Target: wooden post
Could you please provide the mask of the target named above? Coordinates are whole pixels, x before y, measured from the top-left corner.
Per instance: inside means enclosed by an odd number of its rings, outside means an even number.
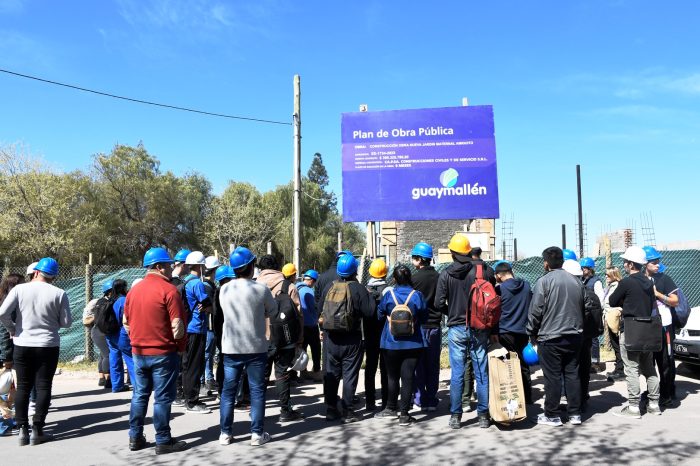
[[[337,236],[337,250],[338,252],[342,250],[343,248],[343,235],[342,230],[339,230]]]
[[[92,253],[89,254],[88,262],[85,269],[85,301],[84,305],[87,306],[87,304],[93,297],[93,269],[92,262],[93,260]],[[90,362],[95,361],[94,348],[89,327],[84,327],[85,333],[84,337],[85,353],[85,359]]]

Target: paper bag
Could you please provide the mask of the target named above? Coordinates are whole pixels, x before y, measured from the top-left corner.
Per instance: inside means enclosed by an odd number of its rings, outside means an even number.
[[[488,352],[489,392],[489,413],[494,422],[509,423],[520,421],[526,418],[526,406],[520,365],[521,363],[516,352],[504,352],[500,346]]]

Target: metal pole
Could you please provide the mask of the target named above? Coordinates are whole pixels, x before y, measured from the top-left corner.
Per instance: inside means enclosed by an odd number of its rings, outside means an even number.
[[[581,190],[581,186],[580,165],[576,165],[577,185],[578,209],[578,215],[579,243],[579,249],[580,257],[584,257],[583,225],[582,200]]]
[[[294,76],[294,144],[294,162],[293,166],[294,172],[293,222],[293,262],[297,269],[300,270],[300,252],[301,230],[300,220],[301,188],[301,173],[300,169],[301,147],[301,118],[300,113],[301,101],[300,78],[299,74]]]
[[[562,224],[562,249],[566,249],[566,225],[564,224]]]
[[[513,261],[517,261],[518,260],[517,251],[517,238],[514,238],[513,243]]]

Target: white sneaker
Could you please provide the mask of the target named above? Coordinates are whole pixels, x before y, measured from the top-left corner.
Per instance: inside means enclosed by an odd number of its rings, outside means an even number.
[[[661,415],[661,411],[660,407],[658,403],[650,402],[647,405],[647,414],[657,415]]]
[[[220,435],[219,440],[220,445],[227,445],[231,444],[233,440],[233,436],[231,435],[226,434],[222,432]]]
[[[544,414],[540,414],[537,418],[537,424],[540,425],[554,426],[555,427],[562,426],[563,424],[560,417],[551,417],[553,418],[548,417]]]
[[[264,444],[270,441],[271,437],[270,436],[267,432],[262,432],[262,434],[258,434],[254,433],[251,436],[251,440],[250,442],[252,446],[259,446]]]
[[[574,425],[581,425],[582,423],[582,419],[580,415],[571,415],[569,418],[571,424]]]

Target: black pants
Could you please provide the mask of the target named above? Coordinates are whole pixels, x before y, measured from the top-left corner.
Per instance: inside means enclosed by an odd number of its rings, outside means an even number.
[[[581,391],[580,389],[581,397],[581,401],[584,402],[590,398],[589,391],[590,377],[592,342],[593,338],[583,338],[581,349],[579,355],[579,368],[578,372],[579,376]]]
[[[567,410],[569,415],[580,415],[581,395],[581,387],[579,377],[579,359],[582,341],[580,337],[572,337],[565,339],[560,338],[540,342],[538,346],[538,354],[544,377],[545,398],[544,409],[546,417],[559,417],[558,409],[562,392],[562,376],[563,374],[567,398]]]
[[[36,406],[32,424],[38,427],[43,428],[51,399],[52,382],[57,366],[59,354],[59,347],[26,347],[15,345],[14,352],[14,365],[17,375],[17,388],[15,404],[16,412],[16,423],[20,426],[29,426],[28,412],[30,392],[36,388]]]
[[[366,406],[375,405],[376,401],[376,385],[375,380],[378,367],[380,371],[381,395],[381,405],[383,409],[386,405],[387,401],[387,371],[385,365],[384,355],[380,348],[380,343],[381,333],[385,321],[378,321],[375,319],[370,318],[368,319],[363,319],[364,337],[365,368],[364,377]]]
[[[352,410],[352,400],[357,387],[362,360],[362,342],[352,343],[343,343],[341,338],[336,342],[329,332],[325,332],[323,350],[323,365],[325,370],[324,379],[324,401],[328,408],[337,410],[338,390],[341,378],[343,382],[342,407],[344,411]]]
[[[532,404],[532,388],[530,368],[524,361],[523,356],[523,349],[527,346],[529,339],[527,335],[507,332],[499,335],[500,344],[509,351],[517,353],[520,360],[521,375],[523,382],[524,393],[526,404]]]
[[[303,348],[305,352],[309,346],[311,349],[312,360],[313,366],[313,371],[317,372],[321,370],[321,349],[320,332],[317,324],[313,326],[304,326],[304,335]]]
[[[387,378],[387,390],[388,394],[386,406],[386,409],[397,410],[397,403],[400,389],[401,398],[399,410],[402,415],[407,415],[412,405],[415,381],[415,370],[423,348],[419,349],[395,350],[382,350],[386,362]]]
[[[619,334],[616,334],[611,331],[609,334],[609,339],[615,355],[615,359],[614,372],[624,374],[624,366],[621,355],[620,347]]]
[[[182,374],[183,394],[187,407],[191,407],[199,401],[200,380],[204,370],[205,360],[206,334],[188,333],[188,339],[185,353],[182,362]]]
[[[666,328],[663,338],[662,350],[654,353],[654,359],[659,373],[660,393],[659,402],[669,401],[676,398],[675,387],[675,377],[676,373],[675,366],[675,361],[673,355],[673,343],[675,339],[675,334],[672,327],[670,326]],[[670,345],[667,339],[670,335]]]
[[[277,349],[274,356],[275,383],[282,412],[291,410],[291,405],[290,401],[291,395],[291,375],[289,370],[294,363],[296,348],[292,347],[293,348]]]

